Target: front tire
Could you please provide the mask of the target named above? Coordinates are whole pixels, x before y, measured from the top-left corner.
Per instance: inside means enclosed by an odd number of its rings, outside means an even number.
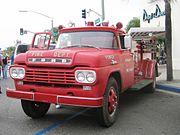
[[[30,118],[35,118],[35,119],[43,117],[47,112],[49,110],[50,104],[48,103],[39,102],[33,101],[21,100],[21,103],[23,110],[27,116],[32,117]]]
[[[103,103],[102,102],[102,107],[101,107],[97,109],[98,113],[98,121],[102,126],[109,127],[116,121],[118,112],[119,98],[119,92],[117,82],[113,77],[111,77],[108,82],[104,96]]]

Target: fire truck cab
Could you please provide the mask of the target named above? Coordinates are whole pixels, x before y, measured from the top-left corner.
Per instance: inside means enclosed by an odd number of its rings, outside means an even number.
[[[143,58],[143,47],[139,45],[132,47],[131,37],[129,36],[118,27],[100,26],[88,26],[84,27],[80,27],[64,28],[59,31],[59,38],[55,49],[51,50],[48,50],[51,39],[51,33],[36,33],[33,39],[31,47],[26,53],[20,54],[16,57],[14,65],[10,67],[10,75],[14,81],[15,89],[7,88],[6,94],[9,97],[20,99],[22,107],[26,115],[33,118],[40,118],[46,114],[51,104],[58,104],[74,106],[88,107],[97,108],[97,118],[100,124],[107,127],[111,126],[116,120],[119,102],[119,95],[127,90],[139,90],[145,87],[145,91],[149,92],[153,92],[155,88],[155,80],[156,74],[155,70],[156,62],[153,58]],[[148,50],[153,56],[152,48]]]

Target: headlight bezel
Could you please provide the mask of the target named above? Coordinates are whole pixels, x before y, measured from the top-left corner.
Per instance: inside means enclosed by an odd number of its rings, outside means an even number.
[[[91,84],[95,82],[96,80],[96,72],[93,70],[76,70],[75,73],[75,78],[78,83],[84,83]],[[80,74],[83,74],[84,76],[84,80],[83,81],[78,78],[79,73]],[[88,76],[90,75],[91,79],[90,81],[90,78]]]
[[[25,76],[25,68],[21,67],[10,67],[10,71],[9,72],[12,79],[23,79]],[[13,74],[13,72],[14,72],[14,73]],[[15,72],[16,72],[16,73],[15,74]]]

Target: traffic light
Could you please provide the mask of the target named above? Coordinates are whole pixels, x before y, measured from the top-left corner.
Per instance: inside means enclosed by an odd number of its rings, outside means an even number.
[[[82,18],[86,19],[86,9],[83,9],[82,12]]]
[[[59,36],[58,35],[58,28],[53,27],[55,28],[52,29],[52,33],[53,37]]]
[[[20,28],[20,35],[23,35],[24,33],[23,28]]]

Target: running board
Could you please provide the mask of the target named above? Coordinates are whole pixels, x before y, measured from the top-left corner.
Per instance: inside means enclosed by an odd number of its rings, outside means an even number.
[[[131,90],[136,91],[140,90],[145,87],[154,82],[152,81],[154,80],[150,80],[144,79],[145,80],[141,80],[134,85],[130,88],[128,89]]]

